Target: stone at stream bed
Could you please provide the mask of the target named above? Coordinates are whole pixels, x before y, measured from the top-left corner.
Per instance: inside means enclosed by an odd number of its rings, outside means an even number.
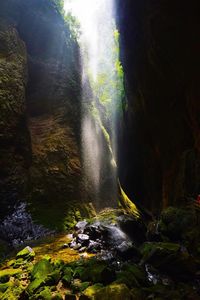
[[[135,242],[140,244],[144,242],[146,239],[146,227],[144,223],[143,223],[141,219],[135,218],[133,216],[125,215],[119,215],[121,216],[117,217],[117,222],[122,231],[127,234],[130,239]]]
[[[28,246],[24,248],[24,249],[17,253],[16,258],[19,259],[21,258],[25,260],[30,261],[34,259],[35,255],[35,253],[31,247]]]
[[[83,246],[88,246],[89,242],[89,235],[85,234],[78,234],[77,239],[77,243],[79,243]]]
[[[116,247],[116,251],[119,257],[120,256],[122,258],[127,260],[128,259],[135,258],[136,261],[139,261],[141,257],[141,255],[138,249],[134,246],[132,242],[127,241],[123,241],[120,245]]]
[[[143,255],[142,264],[147,263],[152,265],[156,268],[176,278],[189,279],[194,276],[196,271],[198,270],[199,264],[187,251],[186,249],[181,247],[179,244],[171,243],[152,243],[148,242],[150,243],[145,243],[142,247],[141,251]]]
[[[82,231],[82,234],[84,230],[88,223],[88,222],[84,220],[85,221],[79,221],[75,226],[75,230],[80,231]]]

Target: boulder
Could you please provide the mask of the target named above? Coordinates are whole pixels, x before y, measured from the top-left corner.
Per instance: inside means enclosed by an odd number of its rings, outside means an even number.
[[[17,253],[16,258],[18,259],[22,258],[24,260],[30,261],[34,259],[35,255],[35,253],[31,247],[28,246],[24,248],[24,249]]]
[[[97,291],[93,298],[96,300],[112,300],[110,299],[120,300],[124,299],[128,300],[132,300],[132,296],[130,291],[125,284],[120,284],[114,283],[101,289]]]

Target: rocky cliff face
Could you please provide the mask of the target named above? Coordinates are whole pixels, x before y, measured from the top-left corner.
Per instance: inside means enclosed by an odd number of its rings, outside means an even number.
[[[200,31],[197,11],[197,1],[186,2],[177,0],[172,3],[166,0],[162,1],[142,1],[132,0],[122,1],[117,1],[118,9],[118,22],[121,35],[121,56],[125,73],[128,108],[125,112],[125,116],[121,144],[123,148],[120,159],[120,170],[121,178],[132,197],[150,208],[158,209],[169,204],[182,203],[186,197],[196,198],[200,191],[200,160],[199,156],[200,148],[199,140],[200,134],[199,109],[199,98],[200,92],[198,83],[199,73],[199,49],[198,38]]]
[[[0,102],[0,133],[1,131],[0,140],[1,145],[0,156],[0,178],[1,208],[0,212],[1,218],[6,212],[8,207],[15,202],[23,191],[23,189],[27,181],[27,169],[30,158],[30,141],[28,131],[26,124],[25,88],[27,80],[27,55],[24,42],[21,40],[17,31],[14,27],[7,23],[1,21],[0,26],[0,90],[1,88],[0,97],[1,101]]]
[[[30,208],[36,219],[46,225],[58,226],[63,223],[63,219],[70,203],[80,199],[81,190],[81,159],[79,151],[80,107],[80,94],[81,90],[80,77],[79,49],[75,40],[71,38],[69,30],[57,9],[50,0],[35,1],[16,0],[18,1],[6,0],[1,3],[0,51],[1,117],[1,196],[1,217],[6,213],[8,206],[24,199],[30,203]]]

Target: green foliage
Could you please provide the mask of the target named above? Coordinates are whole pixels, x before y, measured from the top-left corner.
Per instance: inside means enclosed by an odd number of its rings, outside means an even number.
[[[64,6],[64,0],[51,0],[56,6],[58,10],[62,16],[65,22],[65,23],[69,29],[70,33],[70,38],[74,39],[72,40],[77,40],[79,38],[80,34],[80,25],[76,17],[74,17],[69,11],[66,15],[65,13]]]
[[[71,38],[75,40],[77,40],[79,38],[80,34],[80,24],[77,19],[77,18],[72,15],[71,13],[67,13],[64,17],[65,22],[68,26],[70,31]]]
[[[119,32],[113,27],[113,31],[114,39],[110,43],[110,47],[106,50],[109,51],[104,53],[104,57],[100,58],[100,71],[97,75],[96,81],[94,83],[90,78],[92,89],[96,98],[105,109],[107,118],[115,117],[112,115],[115,113],[119,114],[122,109],[122,100],[125,94],[124,89],[124,75],[123,68],[119,59]],[[111,58],[110,56],[110,48],[111,50]]]
[[[63,15],[64,15],[64,0],[52,0],[52,1],[56,6],[59,12]]]

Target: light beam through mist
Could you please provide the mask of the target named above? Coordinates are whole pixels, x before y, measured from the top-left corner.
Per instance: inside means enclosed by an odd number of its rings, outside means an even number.
[[[80,24],[80,36],[79,41],[82,63],[82,152],[85,175],[95,192],[97,200],[101,188],[106,182],[110,182],[112,193],[107,197],[110,202],[116,202],[117,185],[116,174],[116,134],[115,126],[117,105],[119,101],[119,93],[116,92],[121,88],[120,83],[119,72],[121,67],[118,58],[118,47],[116,43],[117,32],[114,17],[114,0],[65,0],[65,12],[74,16]],[[106,166],[106,155],[110,162]],[[106,187],[104,191],[106,195]]]

